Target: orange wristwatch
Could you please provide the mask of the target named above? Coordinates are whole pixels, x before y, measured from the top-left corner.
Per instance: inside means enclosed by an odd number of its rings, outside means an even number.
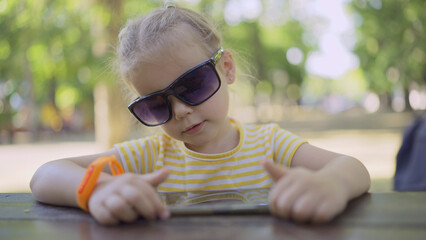
[[[110,168],[113,175],[119,175],[125,172],[122,167],[114,155],[110,155],[112,156],[107,156],[98,158],[92,163],[88,167],[84,176],[77,190],[77,202],[80,208],[81,208],[89,213],[88,201],[92,193],[96,186],[98,178],[102,171],[104,166],[108,163]]]

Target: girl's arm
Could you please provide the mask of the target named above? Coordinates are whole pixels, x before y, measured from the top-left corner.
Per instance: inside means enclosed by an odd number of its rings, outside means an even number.
[[[299,147],[294,156],[292,162],[292,168],[285,168],[268,161],[263,162],[265,168],[276,182],[270,194],[271,209],[273,213],[281,217],[293,219],[300,222],[325,222],[330,220],[343,211],[346,205],[349,200],[368,191],[370,184],[370,177],[368,172],[362,163],[358,160],[352,157],[328,151],[305,143]]]
[[[109,150],[109,151],[99,154],[62,159],[49,162],[46,163],[37,169],[30,182],[30,187],[34,197],[39,201],[50,204],[59,205],[78,207],[76,199],[77,200],[76,191],[85,173],[87,167],[98,158],[102,156],[108,156],[113,155],[118,156],[114,149]],[[104,171],[108,173],[101,173],[99,180],[104,180],[111,177],[108,167],[105,167]]]
[[[96,187],[89,199],[88,203],[90,214],[98,221],[103,224],[116,224],[121,221],[126,222],[131,222],[136,220],[140,216],[150,219],[158,217],[165,219],[171,216],[156,192],[154,187],[164,181],[168,176],[168,170],[162,169],[163,170],[143,175],[128,173],[116,176],[112,176],[109,172],[102,172],[99,178]],[[77,207],[77,200],[76,191],[85,173],[86,169],[97,157],[114,155],[119,156],[113,149],[101,154],[58,160],[46,163],[39,168],[34,175],[31,181],[30,186],[34,196],[38,200],[49,204],[71,206]],[[104,171],[109,171],[106,166]]]
[[[356,158],[322,149],[309,144],[303,144],[296,152],[292,161],[292,167],[303,167],[315,171],[322,175],[329,176],[343,184],[345,188],[348,188],[349,199],[351,199],[364,193],[367,192],[370,187],[370,176],[365,166]]]

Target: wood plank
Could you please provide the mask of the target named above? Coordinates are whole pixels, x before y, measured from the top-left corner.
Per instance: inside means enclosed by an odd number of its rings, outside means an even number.
[[[426,235],[426,191],[416,193],[398,193],[366,194],[350,202],[346,211],[330,223],[321,225],[298,224],[268,215],[217,215],[207,216],[173,217],[166,221],[147,221],[142,219],[132,224],[123,224],[112,227],[107,227],[97,224],[90,215],[81,210],[74,208],[53,206],[39,203],[35,201],[31,194],[0,194],[0,239],[120,239],[135,238],[162,239],[302,239],[423,239]]]

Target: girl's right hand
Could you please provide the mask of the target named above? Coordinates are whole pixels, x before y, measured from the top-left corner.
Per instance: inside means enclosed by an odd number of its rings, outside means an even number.
[[[166,168],[157,172],[143,175],[128,173],[116,176],[112,176],[99,182],[91,196],[88,203],[91,215],[99,222],[106,225],[118,224],[120,221],[125,222],[134,222],[140,215],[148,219],[154,219],[158,217],[161,219],[166,219],[170,217],[170,213],[162,201],[154,188],[167,179],[169,172]]]

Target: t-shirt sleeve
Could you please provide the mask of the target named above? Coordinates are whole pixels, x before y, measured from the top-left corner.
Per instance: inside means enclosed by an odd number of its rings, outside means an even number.
[[[121,163],[125,172],[129,172],[133,173],[144,174],[154,172],[154,168],[155,162],[157,158],[159,145],[158,139],[154,136],[152,137],[142,138],[128,141],[113,145],[118,152],[120,157]]]
[[[307,142],[307,141],[288,131],[281,128],[276,124],[272,124],[272,136],[274,151],[273,150],[274,157],[274,161],[279,164],[285,166],[290,167],[293,157],[296,151],[302,144]]]

